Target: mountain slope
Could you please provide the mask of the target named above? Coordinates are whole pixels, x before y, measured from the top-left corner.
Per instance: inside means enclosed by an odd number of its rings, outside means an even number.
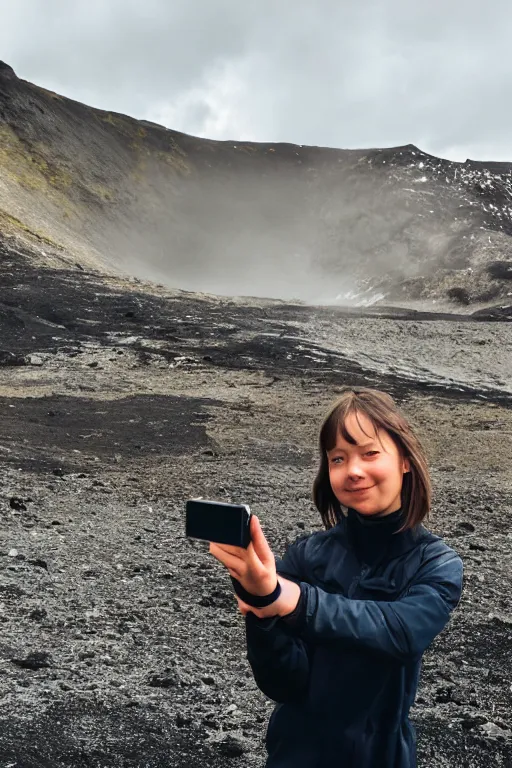
[[[28,229],[45,241],[59,244],[80,263],[154,279],[175,287],[229,294],[248,294],[323,302],[354,303],[427,301],[454,308],[511,303],[512,163],[449,162],[428,155],[411,145],[391,149],[341,150],[302,146],[199,139],[143,121],[89,107],[19,79],[10,67],[0,63],[0,227],[5,230]]]

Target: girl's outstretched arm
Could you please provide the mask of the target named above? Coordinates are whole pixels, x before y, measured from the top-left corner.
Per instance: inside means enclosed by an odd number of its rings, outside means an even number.
[[[459,556],[446,546],[442,546],[437,553],[433,552],[422,567],[405,595],[393,602],[349,599],[341,595],[330,593],[304,582],[300,583],[301,595],[297,609],[291,617],[282,619],[293,629],[296,636],[310,642],[334,642],[346,647],[364,647],[403,661],[419,657],[446,625],[452,612],[460,600],[463,580],[463,565]]]
[[[280,618],[279,612],[290,613],[296,606],[301,595],[297,583],[287,582],[287,588],[282,590],[282,596],[265,608],[257,609],[246,604],[236,597],[240,609],[245,618],[247,646],[247,657],[258,686],[266,696],[279,703],[296,700],[306,693],[309,679],[309,660],[307,643],[296,636]],[[210,543],[210,551],[228,570],[232,578],[236,579],[247,592],[255,596],[266,596],[274,591],[278,578],[274,556],[265,538],[257,517],[253,516],[251,523],[251,542],[247,549]],[[295,582],[300,581],[301,573],[295,573]]]

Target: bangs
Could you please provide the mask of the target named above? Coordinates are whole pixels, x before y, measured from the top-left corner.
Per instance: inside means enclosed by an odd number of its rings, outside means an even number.
[[[357,407],[354,403],[349,402],[342,403],[336,408],[332,412],[324,424],[320,434],[320,441],[321,445],[325,451],[331,451],[335,446],[339,435],[351,445],[357,445],[357,441],[349,432],[346,426],[346,420],[349,415],[353,413],[362,432],[369,438],[380,440],[378,433],[381,428],[385,429],[385,425],[380,425],[372,415],[365,410]],[[362,412],[371,422],[374,428],[375,434],[368,434],[364,429],[360,421],[359,416]]]

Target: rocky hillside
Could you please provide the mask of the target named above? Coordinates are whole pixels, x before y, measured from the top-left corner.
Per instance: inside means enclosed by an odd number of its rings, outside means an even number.
[[[291,145],[204,140],[121,115],[94,109],[19,79],[9,66],[0,63],[0,232],[30,231],[44,244],[63,247],[63,261],[155,279],[172,287],[213,292],[302,299],[309,302],[423,304],[430,308],[463,311],[512,305],[512,163],[451,162],[430,156],[411,145],[391,149],[341,150]]]

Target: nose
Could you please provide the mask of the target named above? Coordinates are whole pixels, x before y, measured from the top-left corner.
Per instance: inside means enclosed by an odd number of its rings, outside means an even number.
[[[357,480],[364,476],[364,472],[361,466],[360,460],[360,456],[356,456],[349,460],[348,465],[348,472],[347,472],[349,480]]]

